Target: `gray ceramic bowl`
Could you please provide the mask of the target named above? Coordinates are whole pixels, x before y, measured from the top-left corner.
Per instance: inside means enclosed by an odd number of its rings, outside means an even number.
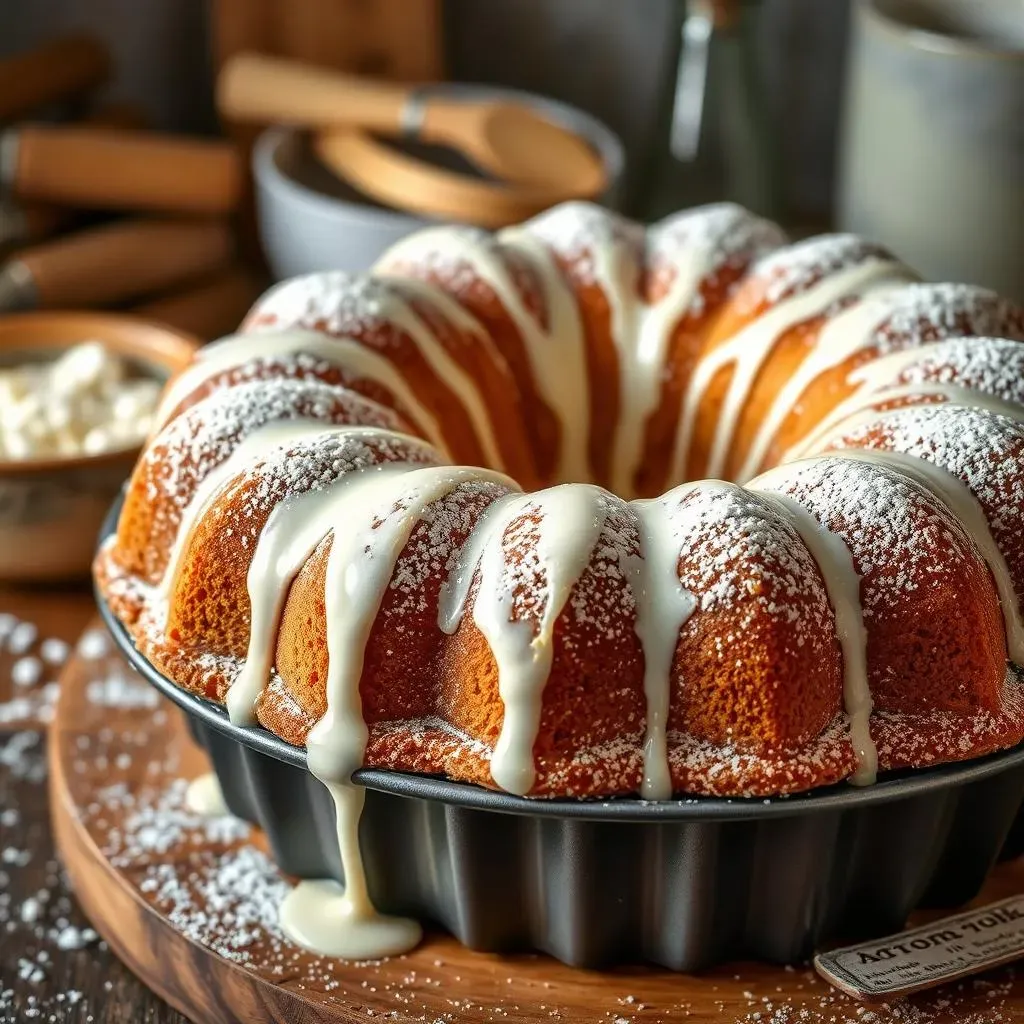
[[[254,149],[253,162],[261,240],[273,274],[278,279],[321,270],[363,271],[370,267],[385,250],[407,234],[432,222],[382,207],[336,178],[314,157],[306,133],[279,126],[263,132]],[[431,88],[432,93],[444,95],[469,95],[475,98],[517,100],[539,107],[555,121],[566,125],[588,140],[604,159],[609,187],[601,201],[614,209],[619,201],[625,158],[620,139],[600,121],[572,107],[519,91],[441,84]],[[466,168],[457,160],[449,166]]]

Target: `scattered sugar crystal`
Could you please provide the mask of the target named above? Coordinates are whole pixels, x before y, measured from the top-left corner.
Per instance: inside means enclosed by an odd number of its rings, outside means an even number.
[[[104,678],[91,680],[86,687],[86,697],[90,704],[128,709],[156,707],[159,702],[159,694],[136,676],[128,676],[122,672],[116,671]]]
[[[84,948],[96,941],[98,937],[97,933],[91,928],[80,928],[69,924],[57,934],[55,940],[59,950],[75,950]]]
[[[32,656],[24,656],[15,661],[11,669],[11,678],[14,685],[22,687],[34,686],[42,676],[43,664],[38,658]]]
[[[109,640],[107,635],[102,629],[89,629],[82,634],[77,646],[79,654],[86,659],[97,660],[109,652]]]
[[[38,628],[31,622],[19,622],[12,630],[7,639],[7,645],[10,651],[16,655],[25,654],[36,641],[38,634]]]
[[[22,903],[20,910],[20,917],[22,922],[29,924],[35,923],[39,918],[42,912],[42,905],[38,899],[34,897],[30,897]]]
[[[43,660],[49,665],[58,666],[62,664],[66,661],[69,651],[69,646],[64,640],[50,637],[44,640],[40,647],[40,653]]]

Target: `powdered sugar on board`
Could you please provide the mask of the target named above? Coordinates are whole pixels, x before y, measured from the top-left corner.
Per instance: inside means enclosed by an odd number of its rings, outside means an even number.
[[[0,616],[0,730],[6,731],[23,728],[34,728],[47,723],[52,717],[53,706],[59,693],[58,676],[68,653],[69,647],[61,638],[43,637],[36,623],[4,611]]]

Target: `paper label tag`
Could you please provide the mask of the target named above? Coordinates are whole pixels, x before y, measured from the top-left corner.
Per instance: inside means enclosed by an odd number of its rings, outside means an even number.
[[[814,959],[815,969],[830,983],[856,998],[864,1000],[880,1000],[932,987],[1024,957],[1024,895],[1019,895],[888,937],[819,954]]]

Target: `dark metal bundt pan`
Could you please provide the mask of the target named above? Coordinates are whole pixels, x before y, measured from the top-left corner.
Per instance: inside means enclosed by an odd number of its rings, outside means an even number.
[[[998,857],[1024,800],[1024,748],[966,763],[889,776],[868,789],[842,785],[787,798],[760,800],[701,798],[651,803],[632,798],[600,801],[531,800],[434,777],[363,768],[355,777],[368,791],[361,829],[369,886],[379,908],[437,923],[473,949],[500,952],[542,950],[569,964],[592,968],[647,961],[685,972],[741,957],[784,963],[805,959],[820,943],[897,931],[915,906],[955,906],[975,896]],[[159,673],[137,650],[125,629],[97,594],[101,612],[119,648],[144,677],[185,712],[193,735],[209,754],[232,813],[264,828],[281,870],[298,877],[342,877],[334,835],[334,810],[327,791],[306,769],[305,753],[264,729],[234,727],[221,706],[188,693]]]

